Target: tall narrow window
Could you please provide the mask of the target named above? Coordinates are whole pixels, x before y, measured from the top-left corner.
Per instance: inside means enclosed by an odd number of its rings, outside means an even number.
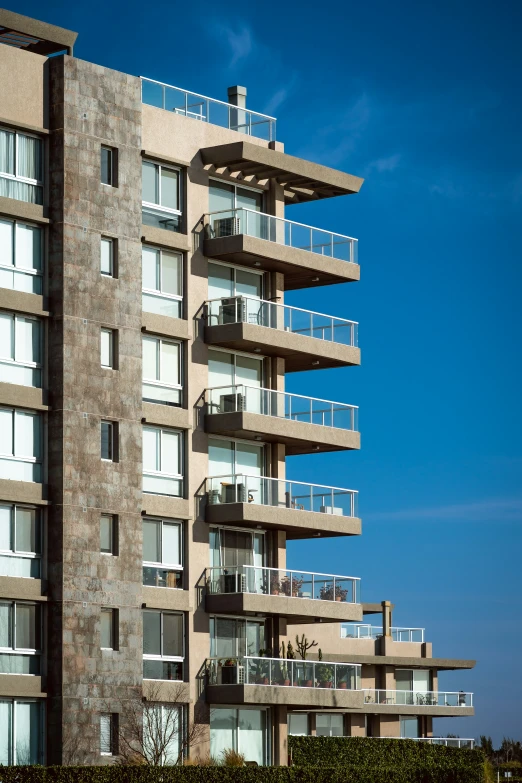
[[[37,387],[42,387],[42,322],[38,319],[3,311],[0,311],[0,382]]]
[[[101,146],[101,183],[107,185],[115,187],[117,186],[117,150],[107,146]]]
[[[117,755],[117,725],[118,715],[115,713],[102,713],[100,716],[100,755]]]
[[[180,405],[182,392],[181,377],[181,343],[150,336],[144,336],[142,340],[143,352],[143,400],[170,405]]]
[[[118,426],[116,422],[102,421],[101,424],[101,459],[107,461],[118,461]]]
[[[142,247],[142,260],[143,286],[142,305],[144,311],[178,318],[182,317],[182,258],[181,254],[147,246]]]
[[[103,649],[109,649],[118,650],[118,610],[110,608],[102,608],[100,618],[100,647]]]
[[[18,506],[10,504],[0,504],[0,575],[33,578],[40,578],[41,574],[41,510],[25,506]]]
[[[100,518],[100,552],[104,554],[113,555],[117,555],[118,553],[117,516],[104,514]]]
[[[43,248],[43,231],[40,227],[22,222],[0,218],[0,287],[15,290],[38,294],[42,294]]]
[[[0,408],[0,478],[41,483],[42,479],[42,414],[24,410],[8,408]]]
[[[43,204],[43,144],[41,139],[35,136],[0,128],[0,196],[24,201],[37,204]]]
[[[109,277],[116,277],[116,254],[117,246],[116,242],[113,238],[105,237],[101,237],[100,250],[100,270],[102,275]]]
[[[176,232],[182,232],[181,190],[180,185],[180,170],[172,167],[148,161],[142,161],[142,184],[143,189],[142,200],[143,204],[142,213],[142,223]]]
[[[116,367],[117,343],[117,332],[118,331],[106,328],[101,328],[101,366],[106,368],[115,369]]]

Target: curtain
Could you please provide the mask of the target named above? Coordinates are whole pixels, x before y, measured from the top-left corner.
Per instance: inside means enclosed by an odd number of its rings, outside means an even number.
[[[16,551],[38,553],[40,552],[39,533],[39,521],[36,509],[17,507],[16,512]]]
[[[18,268],[41,271],[42,267],[42,230],[38,227],[20,223],[16,223],[15,228],[15,266]]]
[[[17,316],[15,326],[15,337],[16,347],[15,360],[20,362],[33,363],[40,363],[41,359],[41,323],[36,320]]]
[[[12,604],[2,603],[0,606],[0,646],[6,648],[12,648],[13,644],[12,633],[11,629],[12,625],[11,619],[12,615]]]
[[[255,761],[260,765],[264,765],[266,758],[266,712],[263,710],[253,710],[239,709],[238,734],[238,748],[239,752],[245,754],[245,761]]]
[[[163,523],[162,531],[163,533],[162,560],[160,562],[175,565],[181,564],[180,537],[180,526],[177,524],[167,523]]]
[[[15,412],[15,456],[41,459],[41,424],[40,415],[17,410]]]
[[[161,251],[161,289],[162,293],[181,296],[181,260],[180,255],[166,251]]]
[[[0,172],[15,175],[15,162],[14,158],[15,140],[15,134],[5,130],[0,130]]]
[[[8,766],[13,763],[12,754],[12,721],[13,703],[9,701],[2,701],[0,703],[0,726],[2,727],[2,731],[0,731],[0,764]]]
[[[237,709],[213,708],[210,713],[210,754],[212,758],[220,759],[224,750],[237,749],[237,732],[236,728],[237,722]]]
[[[143,288],[154,291],[159,290],[159,265],[160,251],[153,248],[144,246],[142,249],[142,280]]]
[[[31,203],[39,204],[43,204],[43,192],[42,187],[14,180],[6,179],[0,175],[0,196],[6,197]]]
[[[160,341],[156,338],[143,336],[142,341],[143,369],[143,380],[159,380],[158,347]]]
[[[42,143],[40,139],[21,134],[17,134],[17,175],[21,177],[42,181]]]

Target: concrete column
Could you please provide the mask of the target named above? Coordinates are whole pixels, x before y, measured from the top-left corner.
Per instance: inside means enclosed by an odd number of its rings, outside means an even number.
[[[349,723],[349,736],[356,737],[362,737],[366,736],[366,725],[365,714],[361,713],[353,713],[347,716]]]
[[[383,635],[386,637],[391,637],[392,619],[392,606],[390,601],[381,601],[382,609],[382,613]]]
[[[246,108],[246,104],[247,88],[237,85],[228,88],[228,103],[241,108],[229,110],[230,116],[230,128],[245,133],[249,133],[247,114],[246,112],[240,110]]]
[[[288,710],[286,706],[279,705],[274,708],[273,713],[274,728],[273,735],[273,760],[275,765],[284,766],[288,766]]]

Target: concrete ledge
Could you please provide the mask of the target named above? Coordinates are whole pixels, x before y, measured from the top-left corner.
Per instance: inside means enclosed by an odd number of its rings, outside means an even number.
[[[44,396],[48,395],[40,388],[38,388],[0,382],[0,403],[3,404],[21,408],[27,408],[35,410],[44,411],[49,410],[49,406],[43,403]]]
[[[260,325],[243,323],[207,326],[205,330],[205,342],[210,345],[214,345],[234,350],[253,351],[261,346],[263,355],[283,357],[285,361],[285,371],[289,372],[340,367],[360,364],[360,349],[355,347]],[[320,363],[312,367],[312,361]]]
[[[283,705],[301,708],[310,707],[320,708],[361,709],[363,705],[363,695],[362,691],[320,688],[312,688],[285,686],[266,686],[254,685],[207,685],[206,690],[206,700],[211,704],[248,704]]]
[[[263,614],[285,616],[289,624],[297,624],[314,623],[320,621],[328,622],[361,621],[362,617],[362,608],[360,604],[352,604],[344,602],[314,600],[305,598],[257,594],[253,593],[230,593],[226,594],[206,594],[206,611],[210,613],[241,614],[259,613]]]
[[[189,508],[189,500],[182,498],[178,498],[167,496],[155,495],[143,493],[142,502],[142,515],[173,518],[180,519],[190,519]]]
[[[363,655],[349,652],[342,654],[333,654],[325,651],[324,658],[333,662],[348,662],[377,665],[404,666],[416,668],[432,668],[440,670],[448,670],[473,669],[477,661],[473,660],[424,657],[419,656],[413,657],[409,656],[371,655]],[[310,654],[310,660],[316,660],[316,654]]]
[[[187,340],[190,338],[189,325],[188,321],[181,319],[150,313],[142,311],[142,331],[158,334],[164,336],[176,338],[183,340]]]
[[[156,245],[183,252],[187,252],[192,250],[192,237],[186,234],[171,231],[143,224],[141,226],[141,238],[143,243]]]
[[[32,504],[48,505],[47,492],[47,485],[37,483],[16,481],[5,479],[0,479],[0,499],[11,502],[27,503]]]
[[[159,587],[143,586],[143,602],[146,604],[147,608],[172,610],[189,612],[192,608],[190,600],[191,591],[187,590],[173,589]]]
[[[143,157],[148,158],[160,162],[168,163],[186,168],[190,168],[191,164],[190,162],[179,159],[158,154],[149,150],[142,150],[141,153]]]
[[[35,579],[19,577],[0,576],[0,598],[43,601],[47,601],[47,596],[42,594],[43,584],[41,579]]]
[[[13,311],[44,317],[49,317],[49,312],[44,309],[44,304],[43,296],[35,294],[0,288],[0,309],[7,309]]]
[[[283,273],[285,277],[284,284],[285,290],[294,290],[317,286],[356,281],[360,280],[360,269],[359,265],[304,250],[298,249],[255,237],[240,234],[228,237],[205,239],[203,247],[204,256],[252,267],[256,261],[261,262],[263,270]]]
[[[277,529],[284,530],[288,540],[304,539],[316,537],[323,537],[357,535],[361,535],[361,522],[359,518],[341,516],[316,512],[312,512],[275,506],[268,506],[252,503],[231,503],[225,504],[206,505],[205,516],[206,522],[213,524],[223,524],[240,525],[248,527],[256,527],[261,526],[268,529]]]
[[[230,412],[232,413],[209,414],[205,415],[205,429],[207,433],[218,434],[236,438],[253,439],[260,435],[265,442],[282,443],[286,446],[286,456],[323,452],[356,449],[360,449],[360,433],[343,429],[291,420],[279,417],[247,412]]]
[[[190,703],[190,684],[183,682],[177,682],[153,680],[149,680],[143,679],[143,694],[144,698],[149,700],[167,703],[171,702],[184,703]]]
[[[12,675],[0,674],[0,696],[45,698],[48,695],[42,691],[42,677],[31,675]]]
[[[192,425],[192,413],[183,408],[172,406],[143,402],[143,416],[146,420],[146,424],[172,427],[180,429],[191,429]]]
[[[43,206],[5,197],[0,197],[0,215],[41,223],[51,223],[47,216],[47,209]]]

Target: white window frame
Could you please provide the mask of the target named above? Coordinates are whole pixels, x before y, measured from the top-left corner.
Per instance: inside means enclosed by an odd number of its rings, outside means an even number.
[[[114,278],[115,276],[115,266],[116,244],[116,240],[112,237],[102,235],[100,238],[100,273],[103,277]],[[105,242],[109,247],[109,263],[110,271],[107,272],[102,269],[102,249]]]
[[[228,615],[212,614],[209,618],[209,639],[210,649],[215,646],[217,638],[216,634],[217,620],[235,621],[236,625],[236,631],[234,640],[235,646],[235,652],[232,657],[238,658],[245,657],[239,649],[240,636],[237,632],[237,623],[243,623],[245,627],[244,640],[246,644],[247,634],[247,625],[250,623],[256,625],[264,625],[268,616],[263,617],[245,616],[229,614]],[[264,627],[266,634],[266,625]]]
[[[44,167],[44,141],[41,136],[31,133],[23,132],[4,126],[0,125],[0,131],[8,132],[13,134],[15,138],[14,143],[14,161],[15,175],[0,171],[0,177],[14,181],[32,185],[40,189],[40,201],[36,204],[43,204],[43,177],[41,180],[24,177],[18,174],[18,140],[20,136],[23,136],[36,139],[40,142],[41,170],[42,178]]]
[[[178,187],[178,203],[182,205],[182,171],[181,167],[163,163],[146,158],[142,158],[142,164],[147,163],[155,166],[158,179],[158,195],[159,203],[146,202],[142,200],[142,207],[149,211],[158,213],[161,215],[166,213],[181,217],[183,216],[183,211],[161,205],[161,169],[164,169],[176,172],[178,175],[177,183]]]
[[[175,519],[154,517],[150,516],[144,516],[143,522],[147,521],[161,524],[161,548],[162,562],[155,562],[143,560],[143,567],[156,568],[166,570],[171,570],[182,574],[182,580],[184,568],[183,563],[184,544],[183,529],[183,521]],[[180,560],[183,561],[179,564],[163,562],[163,529],[165,525],[176,525],[179,530],[179,542]],[[165,588],[168,589],[184,589],[182,588]]]
[[[0,439],[0,461],[5,460],[11,462],[22,462],[27,464],[40,465],[40,470],[41,476],[40,481],[34,483],[43,483],[43,421],[41,413],[37,411],[13,408],[6,406],[0,406],[0,410],[12,412],[12,430],[13,452],[16,448],[16,413],[35,415],[39,423],[40,431],[40,442],[41,452],[39,457],[18,456],[14,453],[8,454],[2,450],[2,439]]]
[[[340,713],[334,713],[322,712],[320,713],[316,713],[316,736],[327,736],[329,737],[338,736],[345,737],[344,714]],[[322,715],[329,718],[329,723],[328,734],[317,735],[317,719],[318,715]],[[341,717],[341,721],[342,735],[332,734],[332,728],[331,721],[332,717],[340,717]]]
[[[117,529],[118,523],[118,519],[117,515],[113,514],[106,513],[102,513],[100,516],[100,554],[108,556],[118,556],[118,533]],[[104,518],[111,519],[111,551],[106,551],[101,548],[101,523]]]
[[[235,721],[233,741],[233,749],[240,753],[244,750],[240,747],[239,736],[239,711],[261,711],[265,713],[265,758],[263,766],[270,765],[272,757],[271,728],[271,715],[270,708],[259,705],[234,705],[218,704],[215,709],[226,709],[235,710]],[[211,732],[211,724],[209,726]]]
[[[115,723],[116,721],[114,713],[100,713],[100,756],[115,756]],[[102,750],[103,733],[102,732],[102,722],[104,719],[108,720],[110,752]]]
[[[0,216],[2,222],[11,224],[12,237],[11,241],[12,251],[12,264],[8,265],[4,263],[0,256],[0,269],[19,275],[26,275],[39,278],[40,282],[39,288],[41,289],[39,295],[41,295],[43,288],[43,283],[44,249],[43,245],[44,237],[44,230],[42,226],[28,221],[12,219],[6,216]],[[40,270],[17,266],[16,262],[18,254],[17,251],[17,234],[16,225],[29,226],[37,229],[40,233]],[[19,289],[8,289],[11,290],[21,290]]]
[[[100,184],[104,185],[104,186],[113,188],[116,187],[117,180],[116,163],[116,152],[115,148],[105,144],[100,145]],[[103,182],[102,177],[102,150],[107,150],[110,154],[109,158],[110,168],[110,182]]]
[[[162,368],[161,347],[162,343],[178,346],[178,371],[179,383],[175,384],[167,383],[161,380],[146,378],[143,370],[142,384],[146,385],[156,386],[160,389],[172,389],[180,392],[180,398],[179,402],[174,404],[179,406],[182,404],[183,382],[183,359],[182,355],[183,349],[183,341],[166,338],[152,334],[144,333],[142,336],[142,347],[144,339],[155,340],[157,344],[156,351],[156,359],[160,377]],[[161,401],[143,397],[143,399],[151,402],[154,404],[169,404]]]
[[[36,657],[41,655],[42,651],[42,631],[43,627],[42,620],[42,609],[41,605],[35,602],[28,602],[16,600],[13,601],[0,599],[0,606],[9,606],[9,631],[12,641],[12,646],[8,647],[0,646],[0,654],[12,656],[32,656]],[[36,625],[35,630],[35,637],[40,640],[40,647],[30,648],[18,647],[16,634],[17,626],[17,607],[22,605],[35,607],[35,621]],[[22,675],[15,673],[10,673],[4,672],[1,676],[40,676],[40,673],[36,674],[26,673]]]
[[[100,332],[100,357],[101,367],[105,369],[115,369],[116,361],[116,330],[106,327],[101,327]],[[108,335],[109,339],[109,356],[108,358],[109,364],[103,364],[103,335]]]
[[[38,386],[31,386],[31,388],[41,388],[42,384],[42,374],[43,366],[42,362],[33,362],[21,361],[16,359],[17,347],[17,323],[18,319],[29,320],[39,324],[39,351],[41,359],[43,355],[43,323],[42,319],[28,315],[8,311],[4,310],[0,310],[0,316],[10,316],[13,322],[12,333],[11,358],[0,357],[0,364],[38,370],[40,371],[40,382]]]
[[[179,481],[180,485],[180,495],[177,497],[183,497],[184,491],[184,472],[185,468],[184,461],[184,444],[185,438],[183,430],[165,427],[144,425],[143,430],[152,430],[159,433],[160,437],[157,440],[156,463],[160,465],[159,470],[146,470],[143,466],[143,476],[158,477],[164,477]],[[161,470],[162,456],[162,437],[164,432],[169,433],[174,433],[178,434],[178,446],[179,450],[178,459],[178,463],[181,469],[181,473],[177,475],[164,472]],[[158,494],[146,490],[142,490],[146,494]]]
[[[102,606],[100,610],[100,649],[102,650],[119,651],[119,613],[118,609],[112,607]],[[106,647],[101,644],[101,631],[102,633],[101,618],[102,614],[108,614],[111,613],[111,646]]]
[[[259,299],[263,300],[265,291],[266,271],[241,266],[215,259],[211,259],[208,263],[211,265],[216,265],[226,267],[234,271],[233,284],[234,282],[234,290],[236,290],[237,282],[236,275],[237,271],[241,271],[256,275],[261,278],[261,295]],[[234,293],[229,296],[221,298],[232,298],[246,296],[245,294]],[[248,294],[248,297],[252,299],[258,299],[253,295]]]
[[[183,253],[166,248],[163,248],[142,244],[142,250],[146,248],[151,249],[159,253],[159,281],[160,289],[155,289],[145,288],[142,282],[142,293],[159,298],[170,300],[183,303],[183,294],[178,295],[169,293],[164,293],[162,290],[163,271],[162,260],[162,256],[164,252],[178,256],[180,263],[179,262],[180,276],[180,290],[183,291]],[[143,269],[143,255],[142,257],[142,271]]]
[[[153,661],[181,663],[181,679],[174,682],[183,682],[185,668],[186,646],[186,638],[185,617],[184,612],[164,610],[144,609],[143,612],[158,614],[160,615],[160,645],[161,655],[143,653],[143,661]],[[172,615],[181,616],[182,620],[182,656],[169,656],[163,655],[164,615]],[[166,682],[162,679],[160,680],[152,680],[159,682]]]
[[[44,763],[45,759],[45,732],[44,709],[44,700],[27,698],[12,698],[0,696],[0,703],[9,703],[12,707],[11,714],[11,727],[10,736],[8,741],[9,765],[17,765],[18,761],[16,755],[17,741],[17,705],[22,703],[26,704],[29,703],[38,704],[39,708],[39,732],[40,756],[38,763]]]
[[[234,194],[234,206],[230,209],[238,209],[237,204],[237,189],[239,188],[262,195],[262,208],[260,211],[262,214],[265,206],[265,195],[268,191],[262,188],[258,188],[240,183],[219,179],[215,177],[209,177],[209,200],[210,198],[210,187],[213,182],[232,187]]]
[[[16,530],[17,526],[16,517],[17,508],[26,508],[36,512],[36,525],[38,529],[38,539],[40,543],[40,551],[43,539],[42,532],[42,510],[34,506],[25,506],[22,504],[13,504],[0,502],[0,506],[6,508],[10,509],[11,540],[14,548],[9,550],[4,550],[0,549],[0,557],[12,557],[17,559],[21,558],[26,559],[37,559],[39,563],[40,576],[36,577],[16,577],[19,578],[41,578],[41,572],[42,552],[26,552],[22,550],[16,550],[16,543],[17,539]]]
[[[107,420],[101,420],[100,425],[100,457],[102,462],[113,463],[117,461],[116,457],[117,453],[117,445],[116,441],[117,437],[117,423],[113,421]],[[103,457],[101,453],[101,434],[102,428],[104,424],[109,426],[109,431],[110,435],[109,439],[110,449],[110,458]]]

